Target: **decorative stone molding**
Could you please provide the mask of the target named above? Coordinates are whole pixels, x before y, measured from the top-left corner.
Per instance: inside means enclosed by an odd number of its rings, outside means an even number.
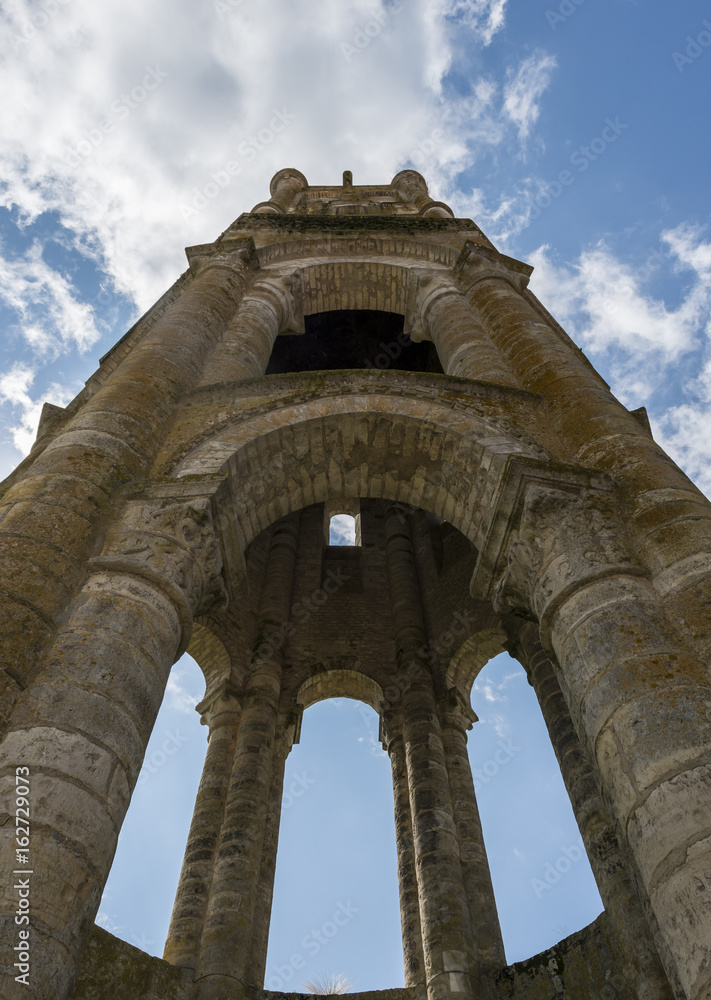
[[[240,713],[242,708],[242,692],[238,691],[228,680],[222,684],[213,692],[195,706],[195,710],[200,716],[202,724],[207,726],[211,731],[216,720],[226,712]]]
[[[255,269],[258,265],[254,240],[250,237],[237,237],[217,243],[197,245],[186,248],[186,255],[192,272],[195,277],[209,267],[220,267],[230,270],[246,265],[251,269]]]
[[[500,278],[508,282],[519,292],[523,292],[527,286],[533,270],[532,266],[500,253],[492,248],[467,240],[454,267],[454,272],[467,292],[476,284],[488,278]]]
[[[119,523],[109,531],[101,556],[88,561],[91,572],[114,572],[136,576],[153,585],[173,602],[180,617],[182,629],[182,641],[177,656],[182,655],[190,641],[193,617],[225,602],[227,595],[222,576],[223,563],[216,537],[211,500],[206,498],[196,498],[186,502],[150,502],[143,500],[129,503]]]
[[[453,687],[448,689],[438,700],[438,706],[440,721],[443,726],[453,726],[464,733],[472,729],[474,724],[479,721],[478,717],[459,689]]]
[[[475,570],[471,587],[472,596],[492,599],[497,611],[537,617],[543,632],[559,604],[579,587],[614,574],[634,576],[646,575],[636,558],[619,512],[614,486],[603,476],[568,467],[511,459],[507,464],[499,496]]]

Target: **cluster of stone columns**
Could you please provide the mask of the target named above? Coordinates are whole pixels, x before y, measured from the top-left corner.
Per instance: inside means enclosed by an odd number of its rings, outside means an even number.
[[[103,531],[116,489],[145,473],[183,396],[197,385],[210,352],[225,337],[254,273],[254,246],[243,240],[195,261],[195,276],[178,300],[37,457],[24,476],[4,494],[0,528],[0,604],[5,624],[0,637],[0,723],[6,734],[0,752],[0,788],[4,811],[10,812],[16,767],[29,768],[32,779],[32,860],[39,873],[33,884],[33,995],[68,998],[110,868],[118,836],[173,661],[186,649],[194,616],[225,597],[210,501],[134,504],[116,514],[99,558],[87,559]],[[213,706],[211,717],[217,735],[209,758],[218,761],[234,737],[239,705]],[[258,290],[278,325],[293,318],[292,299],[277,280]],[[14,939],[16,901],[7,890],[0,900],[0,929],[3,940]],[[14,825],[0,827],[0,858],[3,871],[12,872],[15,862]],[[9,966],[1,969],[3,995],[10,1000],[28,994]],[[248,346],[254,341],[248,301],[240,329]],[[205,787],[202,826],[210,825],[213,788]],[[257,859],[269,881],[269,859]],[[56,632],[53,619],[61,610],[64,622]],[[74,590],[89,566],[87,583]],[[227,352],[235,347],[230,333]]]
[[[404,949],[407,985],[425,984],[430,1000],[463,993],[473,998],[480,995],[482,972],[506,964],[465,743],[458,708],[446,704],[441,714],[428,653],[428,645],[416,560],[407,522],[398,506],[389,506],[386,513],[386,555],[395,630],[399,700],[385,710],[386,742],[392,761]]]
[[[572,462],[608,472],[616,482],[623,518],[611,524],[590,505],[551,492],[526,507],[497,592],[504,613],[519,607],[543,629],[524,629],[514,637],[539,698],[630,977],[643,1000],[666,1000],[668,993],[655,948],[674,986],[694,1000],[711,992],[708,832],[711,828],[711,683],[708,677],[711,511],[703,498],[536,306],[521,277],[492,252],[476,248],[463,254],[456,274],[423,279],[414,327],[433,340],[447,374],[535,391],[545,401],[553,429]],[[182,295],[5,494],[0,525],[0,681],[3,801],[12,801],[15,767],[28,767],[33,777],[34,920],[37,996],[69,996],[171,665],[187,644],[192,618],[225,596],[209,501],[114,511],[113,498],[123,485],[144,478],[181,399],[196,387],[263,375],[277,335],[302,324],[295,287],[285,274],[254,279],[254,249],[244,242],[208,255]],[[426,984],[430,1000],[458,992],[477,997],[483,972],[504,965],[503,949],[466,749],[467,711],[432,675],[413,542],[399,510],[387,514],[387,563],[394,613],[401,696],[383,712],[393,772],[407,985]],[[166,950],[168,960],[194,970],[203,1000],[218,998],[223,990],[260,985],[263,979],[288,728],[280,712],[282,653],[260,639],[288,618],[299,518],[289,517],[274,531],[251,671],[245,690],[221,689],[204,708],[210,741]],[[284,212],[306,184],[299,172],[283,172],[264,211]],[[447,215],[404,175],[397,183],[427,217]],[[627,553],[609,555],[604,532],[581,530],[586,523],[607,526],[617,540],[633,534]],[[14,828],[0,827],[2,869],[14,870]],[[0,902],[0,932],[9,940],[14,934],[14,900]],[[27,993],[4,968],[3,996],[15,1000]],[[651,917],[646,915],[628,876],[631,870]]]
[[[173,662],[187,644],[193,615],[221,598],[219,567],[209,501],[187,504],[137,504],[127,512],[122,528],[108,535],[101,557],[92,560],[88,579],[57,634],[42,671],[15,709],[2,749],[0,788],[5,811],[11,808],[16,767],[27,768],[31,802],[32,996],[68,998],[109,871],[120,831]],[[15,826],[5,823],[0,830],[0,869],[9,873],[17,867]],[[16,937],[12,893],[5,888],[2,899],[0,936],[5,943]],[[2,968],[2,996],[10,1000],[28,996],[26,987],[15,980],[13,968]]]
[[[701,1000],[711,991],[711,944],[708,937],[711,806],[711,691],[707,667],[684,644],[630,548],[610,488],[555,484],[531,469],[520,486],[524,498],[517,527],[513,523],[502,574],[493,590],[500,612],[515,611],[539,621],[543,643],[560,666],[560,682],[565,701],[625,852],[629,851],[635,884],[649,910],[656,945],[671,985],[680,984],[679,995]],[[637,909],[624,901],[627,888],[617,877],[616,845],[579,757],[574,757],[577,779],[564,753],[561,765],[574,801],[579,801],[579,819],[603,893],[610,901],[613,922],[626,919],[643,925]],[[649,996],[660,996],[656,967],[647,952],[648,963],[641,981]],[[559,753],[564,752],[556,719],[548,715]],[[540,682],[540,666],[528,647],[534,684]],[[620,944],[629,961],[632,943],[621,930]],[[541,701],[546,713],[551,709],[547,694],[541,685]],[[639,944],[643,954],[649,946],[641,931]],[[629,905],[629,917],[618,916]]]
[[[240,240],[234,249],[212,254],[181,296],[94,395],[82,407],[2,498],[2,518],[0,522],[0,613],[4,626],[0,635],[0,733],[4,729],[17,696],[34,677],[44,647],[53,634],[55,616],[68,603],[81,578],[102,518],[109,512],[112,496],[122,484],[145,474],[181,398],[197,384],[206,357],[234,315],[250,278],[253,265],[253,249]]]
[[[630,877],[630,859],[623,851],[574,726],[554,669],[540,642],[537,625],[529,621],[513,618],[507,624],[512,637],[510,650],[523,666],[537,697],[599,891],[621,952],[621,967],[631,991],[641,1000],[672,1000],[672,993],[650,933],[648,921]]]
[[[298,534],[298,515],[278,521],[272,538],[252,660],[238,711],[232,697],[227,719],[221,695],[209,710],[210,742],[165,950],[166,960],[194,970],[200,1000],[208,1000],[263,984],[285,760],[291,745],[279,723],[279,707],[282,685],[283,645],[268,640],[289,619]]]

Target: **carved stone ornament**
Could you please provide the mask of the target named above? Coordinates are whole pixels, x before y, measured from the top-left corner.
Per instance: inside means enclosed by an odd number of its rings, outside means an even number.
[[[463,290],[467,291],[475,284],[488,278],[502,278],[514,287],[517,291],[522,292],[527,287],[533,270],[532,266],[500,253],[492,248],[467,240],[453,269],[461,284]]]
[[[182,650],[189,644],[193,616],[205,613],[219,603],[226,603],[226,592],[222,577],[222,559],[216,537],[211,501],[205,498],[196,498],[185,502],[157,502],[137,501],[129,504],[119,522],[109,532],[101,556],[90,561],[90,569],[95,572],[119,572],[139,577],[156,587],[176,606],[183,628]]]
[[[587,584],[613,574],[643,575],[620,515],[613,486],[603,477],[572,468],[546,469],[536,463],[513,460],[508,464],[496,509],[473,576],[472,595],[491,599],[499,613],[516,613],[535,617],[543,625],[567,596]]]
[[[248,270],[257,268],[258,264],[254,242],[251,237],[241,237],[210,244],[198,245],[186,248],[186,253],[192,274],[196,277],[208,267],[220,267],[230,270],[239,269]]]

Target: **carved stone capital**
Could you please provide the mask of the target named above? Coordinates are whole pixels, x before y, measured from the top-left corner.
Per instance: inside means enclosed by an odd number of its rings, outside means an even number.
[[[637,576],[645,574],[636,558],[627,531],[620,515],[614,487],[605,477],[582,470],[531,461],[509,460],[497,503],[472,579],[472,595],[491,599],[499,614],[513,613],[537,619],[544,630],[558,606],[576,591],[594,581],[620,574]]]
[[[442,727],[448,726],[458,729],[464,733],[473,728],[473,724],[478,721],[478,717],[458,688],[454,687],[448,689],[438,700],[438,708]]]
[[[184,502],[139,500],[128,503],[119,522],[110,528],[101,556],[90,561],[90,569],[95,572],[115,572],[139,577],[163,593],[174,605],[181,620],[183,635],[180,653],[189,645],[193,616],[209,611],[217,604],[226,602],[226,592],[222,577],[222,558],[216,535],[210,498],[198,497]]]
[[[192,273],[196,277],[208,268],[220,267],[231,271],[238,270],[247,271],[255,269],[259,266],[254,242],[251,237],[230,239],[217,243],[198,245],[186,248],[186,254]]]
[[[228,680],[221,685],[196,706],[196,710],[201,718],[201,723],[209,727],[210,731],[217,727],[224,725],[226,720],[236,723],[242,711],[242,695]]]
[[[532,266],[500,253],[494,249],[467,240],[454,267],[454,272],[465,292],[479,282],[488,278],[499,278],[504,280],[521,293],[526,288],[533,270]]]

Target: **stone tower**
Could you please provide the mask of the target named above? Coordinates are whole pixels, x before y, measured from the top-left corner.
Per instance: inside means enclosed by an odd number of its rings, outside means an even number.
[[[105,357],[80,394],[65,410],[46,405],[33,452],[3,485],[0,513],[2,636],[2,1000],[239,1000],[262,995],[284,765],[306,707],[331,696],[359,698],[377,710],[392,764],[406,988],[389,992],[392,1000],[707,999],[711,996],[711,504],[653,441],[644,410],[629,413],[527,286],[531,268],[498,252],[475,224],[431,199],[422,176],[408,169],[383,186],[312,187],[297,170],[281,170],[271,182],[271,198],[236,220],[214,243],[188,249],[189,269]],[[599,921],[529,962],[507,968],[466,749],[471,685],[488,659],[505,648],[521,662],[538,697],[605,907]],[[187,649],[204,669],[207,693],[199,709],[209,730],[209,743],[163,962],[91,928],[170,668]],[[357,545],[329,547],[328,520],[341,512],[357,518]]]

